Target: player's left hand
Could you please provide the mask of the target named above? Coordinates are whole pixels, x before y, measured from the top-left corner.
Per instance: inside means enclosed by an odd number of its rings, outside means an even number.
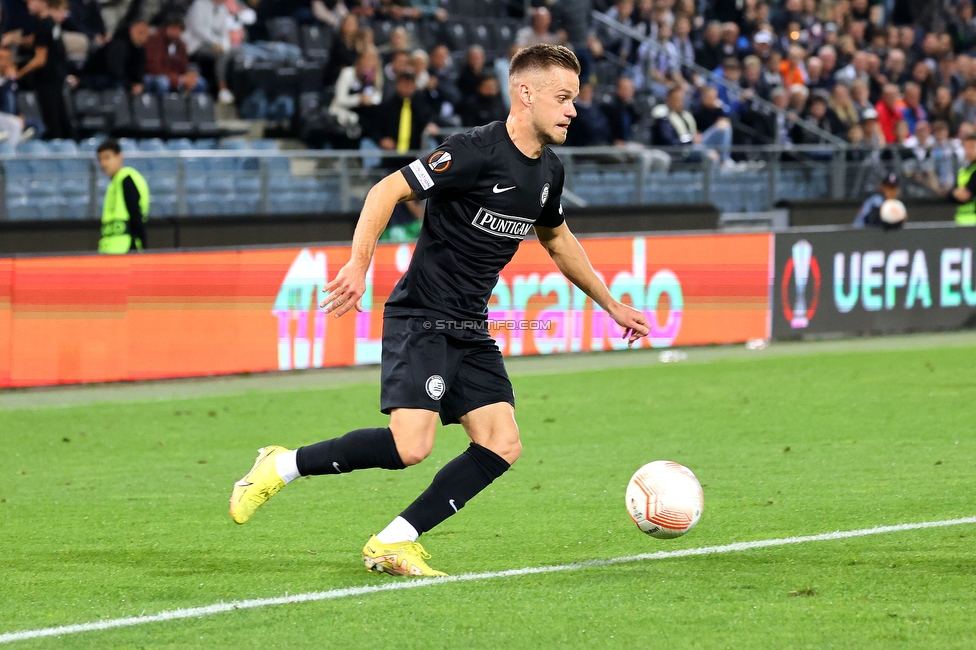
[[[650,333],[650,328],[646,317],[643,312],[618,301],[616,301],[608,307],[607,312],[616,323],[625,330],[621,338],[628,339],[628,347],[632,347],[634,343],[639,339],[646,336]]]

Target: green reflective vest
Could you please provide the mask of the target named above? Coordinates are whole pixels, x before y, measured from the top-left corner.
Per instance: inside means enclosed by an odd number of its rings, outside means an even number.
[[[141,251],[143,243],[139,240],[133,242],[128,227],[129,214],[125,204],[122,184],[125,179],[131,177],[140,195],[139,205],[143,221],[147,221],[149,212],[150,199],[148,186],[143,176],[132,167],[123,167],[111,180],[106,192],[102,218],[101,237],[99,244],[99,253],[120,254],[128,253],[133,246]]]
[[[976,197],[973,197],[969,202],[958,206],[955,217],[957,225],[968,226],[976,226]],[[976,173],[976,163],[972,163],[968,167],[960,169],[957,180],[957,187],[966,187],[974,173]]]

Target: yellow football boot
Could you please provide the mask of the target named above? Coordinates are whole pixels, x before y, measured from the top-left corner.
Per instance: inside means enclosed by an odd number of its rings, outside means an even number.
[[[269,446],[260,449],[256,460],[252,468],[240,481],[236,482],[230,499],[230,515],[237,524],[244,524],[250,519],[258,508],[287,484],[277,474],[275,458],[281,453],[288,452],[286,448],[279,446]]]
[[[416,542],[402,542],[394,544],[382,544],[374,534],[369,540],[363,549],[363,559],[367,570],[393,575],[416,576],[446,576],[447,574],[430,568],[425,561],[431,558],[430,554],[426,552],[421,544]]]

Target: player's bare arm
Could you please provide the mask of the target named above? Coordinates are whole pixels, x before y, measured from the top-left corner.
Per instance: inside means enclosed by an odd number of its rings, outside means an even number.
[[[374,186],[367,195],[353,238],[350,261],[340,269],[335,278],[324,287],[322,291],[327,294],[319,306],[324,309],[326,314],[333,313],[338,318],[354,307],[362,312],[361,297],[365,291],[367,271],[375,250],[376,243],[389,222],[396,203],[415,200],[417,197],[399,170],[386,177]]]
[[[580,289],[611,316],[617,324],[624,328],[623,338],[627,338],[630,346],[640,338],[648,335],[650,330],[646,317],[642,312],[614,299],[606,286],[596,274],[579,242],[564,222],[554,228],[536,226],[535,231],[541,243],[564,276]]]

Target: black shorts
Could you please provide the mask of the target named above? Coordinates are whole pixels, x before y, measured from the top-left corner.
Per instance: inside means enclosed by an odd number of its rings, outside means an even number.
[[[498,347],[486,330],[441,329],[437,324],[446,322],[420,316],[384,317],[382,341],[381,410],[387,415],[394,408],[416,408],[439,412],[443,425],[458,423],[460,417],[473,410],[493,403],[506,402],[515,407],[515,395]]]

